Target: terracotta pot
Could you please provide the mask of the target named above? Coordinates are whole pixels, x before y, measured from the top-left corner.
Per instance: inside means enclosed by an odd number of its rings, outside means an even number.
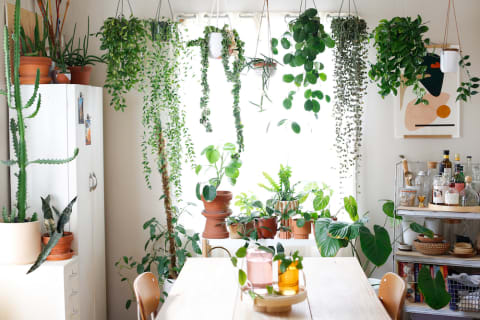
[[[255,225],[254,221],[251,221],[246,224],[245,225],[245,232],[247,237],[251,235],[250,234],[255,230]]]
[[[20,84],[34,84],[36,79],[37,70],[40,70],[40,84],[47,84],[51,82],[51,79],[49,75],[49,70],[52,63],[52,59],[45,57],[40,57],[20,56],[20,66],[19,70],[20,78]]]
[[[274,239],[277,232],[277,218],[275,217],[270,217],[268,218],[262,218],[258,219],[257,224],[257,232],[259,236],[259,238],[270,239]]]
[[[55,70],[55,83],[60,84],[67,84],[71,83],[71,74],[69,73],[64,73],[60,72],[58,67],[56,67]]]
[[[237,224],[233,224],[229,225],[229,231],[231,240],[232,239],[242,239],[242,237],[239,233],[245,234],[245,225],[240,223],[235,223]]]
[[[202,212],[202,215],[206,217],[206,222],[204,231],[202,234],[203,238],[210,239],[221,239],[229,237],[229,232],[227,231],[225,219],[232,214],[231,209],[226,212],[213,212],[213,213],[205,211]]]
[[[73,240],[73,233],[69,232],[64,232],[64,237],[60,238],[57,244],[55,245],[46,260],[52,260],[54,261],[70,259],[73,255],[73,251],[71,249],[71,244]],[[42,241],[44,245],[47,245],[50,239],[47,233],[42,236]]]
[[[294,220],[292,226],[294,237],[296,239],[308,239],[311,232],[311,221],[306,221],[303,227],[298,227],[296,222],[298,221]]]
[[[40,229],[40,224],[39,220],[34,222],[16,223],[0,223],[0,264],[13,265],[22,265],[34,263],[41,251],[41,244],[40,240],[41,236]]]
[[[204,204],[205,210],[205,211],[210,213],[217,212],[225,212],[229,210],[229,205],[232,198],[232,193],[229,191],[217,191],[217,195],[215,199],[213,201],[209,202],[205,200],[202,195],[202,200]]]
[[[299,206],[299,204],[298,200],[295,200],[291,201],[279,201],[275,203],[274,208],[274,209],[278,211],[282,214],[286,213],[289,211],[293,210],[297,210]],[[292,232],[286,231],[280,231],[279,234],[279,238],[284,239],[289,239],[293,236]],[[293,223],[292,219],[286,220],[282,219],[281,221],[281,225],[289,228],[292,229],[292,225]]]
[[[77,84],[88,85],[90,81],[90,77],[92,69],[92,66],[74,66],[67,68],[70,70],[71,74],[71,83],[73,84]]]

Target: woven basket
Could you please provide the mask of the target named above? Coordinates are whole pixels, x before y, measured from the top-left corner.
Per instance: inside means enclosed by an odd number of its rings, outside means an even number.
[[[446,254],[449,250],[450,248],[450,244],[446,241],[438,243],[426,243],[415,240],[414,242],[414,246],[417,251],[423,254],[428,255],[442,255]]]
[[[423,235],[424,234],[419,234],[417,237],[417,238],[420,242],[427,243],[439,243],[443,242],[444,238],[443,236],[436,234],[435,234],[434,238],[429,238]]]

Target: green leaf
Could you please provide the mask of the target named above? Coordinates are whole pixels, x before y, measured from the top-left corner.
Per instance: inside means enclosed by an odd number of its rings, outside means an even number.
[[[434,232],[431,230],[415,222],[414,222],[410,224],[410,229],[415,232],[418,233],[423,234],[429,238],[433,239],[434,235]]]
[[[131,299],[128,299],[126,302],[125,308],[128,310],[130,308],[132,301]]]
[[[319,77],[322,81],[326,81],[327,79],[327,75],[324,73],[319,73]]]
[[[329,236],[336,239],[344,239],[349,240],[350,230],[350,224],[345,222],[338,221],[334,221],[329,225],[328,232]]]
[[[238,276],[238,280],[240,285],[242,286],[246,283],[247,277],[246,273],[241,269],[239,269]]]
[[[202,166],[200,165],[196,165],[195,170],[196,175],[198,175],[202,168]]]
[[[288,110],[289,109],[291,109],[292,105],[292,100],[288,98],[287,98],[283,100],[283,104],[284,108]]]
[[[291,45],[290,41],[286,38],[282,38],[281,40],[281,44],[284,49],[289,49]]]
[[[283,58],[283,62],[286,64],[290,64],[293,61],[294,57],[292,54],[288,53],[286,54],[285,54]]]
[[[306,80],[312,84],[316,84],[317,82],[317,76],[311,72],[308,72],[306,75]]]
[[[198,200],[201,200],[201,194],[200,190],[201,186],[200,183],[197,183],[196,188],[196,195]]]
[[[330,224],[332,220],[328,218],[319,218],[315,223],[315,238],[317,246],[322,257],[334,257],[338,252],[342,246],[340,239],[334,239],[328,235],[328,229]]]
[[[247,252],[247,248],[245,247],[241,247],[237,250],[235,255],[239,258],[244,258],[246,256]]]
[[[320,105],[318,101],[314,99],[312,101],[312,110],[314,113],[318,113],[320,110]]]
[[[394,205],[393,201],[389,200],[388,200],[383,204],[382,208],[383,212],[389,217],[394,218]],[[397,216],[397,219],[401,220],[402,218],[401,216]]]
[[[328,206],[330,199],[330,197],[328,196],[318,195],[314,198],[313,202],[313,206],[315,211],[320,211],[324,209]]]
[[[237,258],[233,256],[232,258],[231,256],[231,261],[234,267],[238,267],[237,266],[238,259]]]
[[[237,168],[233,167],[226,167],[225,170],[225,174],[227,177],[235,179],[238,178],[239,174],[239,170]]]
[[[278,45],[278,39],[274,38],[273,39],[272,37],[271,42],[272,47],[277,47]]]
[[[304,97],[305,99],[309,99],[312,95],[312,91],[311,89],[307,89],[304,93]]]
[[[294,80],[295,85],[300,86],[303,80],[303,74],[300,74],[296,76]]]
[[[421,292],[424,296],[426,304],[433,309],[437,310],[447,306],[451,299],[451,297],[448,293],[445,288],[445,280],[442,275],[441,271],[437,271],[435,279],[432,278],[430,268],[424,265],[421,269],[418,276],[418,285]]]
[[[300,125],[296,122],[292,122],[291,127],[293,131],[297,134],[299,134],[301,130],[301,129]]]
[[[386,262],[392,251],[392,248],[388,231],[384,228],[378,225],[374,225],[374,234],[372,234],[368,228],[364,226],[360,226],[360,242],[362,250],[365,255],[374,265],[378,267],[382,265]]]
[[[210,164],[213,164],[217,162],[220,158],[220,156],[221,156],[219,151],[215,149],[210,149],[206,151],[206,157]]]
[[[291,74],[285,74],[287,75],[283,75],[283,81],[287,83],[290,83],[294,81],[294,76]]]
[[[306,100],[304,104],[304,109],[307,111],[312,111],[313,108],[313,104],[312,100]]]
[[[204,198],[207,202],[213,201],[216,197],[216,189],[214,186],[210,185],[205,185],[203,189],[202,194]]]
[[[356,221],[359,219],[358,212],[358,208],[357,203],[354,197],[353,196],[349,196],[349,197],[344,198],[344,203],[345,209],[348,213],[352,221]]]
[[[235,152],[236,148],[235,144],[231,143],[225,143],[223,147],[223,150],[231,152]]]
[[[304,218],[300,218],[296,220],[296,223],[297,227],[302,228],[305,224],[306,223]]]

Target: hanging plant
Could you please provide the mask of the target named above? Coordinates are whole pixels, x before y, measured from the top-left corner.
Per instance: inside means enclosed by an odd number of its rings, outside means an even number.
[[[263,58],[250,58],[246,64],[246,66],[249,70],[253,70],[258,73],[261,77],[262,81],[262,94],[258,104],[251,101],[249,102],[258,107],[260,112],[264,111],[263,107],[264,99],[269,100],[267,101],[272,102],[268,95],[268,91],[270,80],[276,72],[277,68],[278,61],[272,58],[263,55],[262,54]]]
[[[376,57],[378,62],[372,65],[369,74],[370,78],[376,82],[379,89],[379,94],[384,97],[392,93],[396,96],[400,86],[404,87],[413,86],[413,91],[417,98],[415,104],[423,103],[428,104],[427,100],[423,98],[426,93],[425,87],[421,86],[420,82],[425,76],[427,70],[427,66],[423,65],[423,61],[428,52],[426,47],[430,42],[429,38],[424,38],[424,33],[428,32],[428,27],[422,22],[422,18],[418,15],[413,21],[411,17],[396,17],[390,20],[381,20],[379,24],[375,29],[371,36],[375,40],[374,45],[377,51]]]
[[[207,26],[204,31],[204,37],[189,42],[187,46],[199,46],[201,54],[201,74],[202,95],[200,99],[200,106],[202,110],[202,115],[200,121],[206,128],[207,132],[211,132],[212,128],[209,117],[210,115],[210,110],[208,106],[210,89],[208,83],[209,51],[210,34],[222,33],[222,41],[221,58],[227,80],[233,84],[232,92],[233,100],[233,113],[235,121],[235,125],[237,134],[237,142],[240,152],[244,150],[243,127],[240,115],[240,91],[241,87],[240,74],[245,65],[244,48],[244,43],[239,37],[238,33],[234,29],[230,29],[226,24],[222,29],[212,26]],[[230,61],[231,56],[234,60],[231,64]]]
[[[336,142],[335,146],[339,160],[339,169],[340,180],[347,178],[351,172],[351,168],[355,168],[361,156],[360,151],[362,135],[363,98],[366,92],[368,41],[367,25],[365,21],[355,16],[348,16],[346,17],[337,17],[333,18],[331,23],[332,35],[336,45],[334,49],[334,60],[335,64],[334,75],[336,84],[335,87],[335,104],[333,110],[336,128]]]
[[[142,78],[143,69],[145,64],[144,60],[147,49],[147,41],[148,29],[145,22],[133,16],[127,19],[122,15],[119,16],[107,18],[97,35],[100,39],[101,43],[100,49],[108,51],[101,57],[107,65],[107,74],[104,86],[112,97],[110,104],[116,110],[124,110],[126,106],[125,99],[123,95],[131,90]]]
[[[327,48],[334,48],[335,42],[326,31],[318,16],[316,9],[311,8],[306,10],[296,19],[289,23],[289,30],[283,36],[280,41],[281,46],[285,49],[290,51],[283,56],[283,62],[288,65],[294,68],[300,68],[301,72],[297,75],[291,74],[284,74],[283,81],[289,83],[294,83],[296,87],[306,87],[316,85],[319,79],[326,82],[327,76],[323,71],[324,65],[316,59]],[[326,102],[330,102],[330,96],[326,95],[320,90],[307,89],[304,93],[305,100],[304,109],[317,115],[320,110],[320,101],[324,99]],[[294,95],[290,93],[283,101],[283,106],[287,109],[291,109]],[[279,41],[274,37],[271,42],[273,54],[277,54]]]

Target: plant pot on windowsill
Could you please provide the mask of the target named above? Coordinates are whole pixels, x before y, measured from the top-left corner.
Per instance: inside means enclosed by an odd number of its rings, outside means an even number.
[[[217,191],[217,194],[214,200],[210,201],[206,201],[202,195],[202,199],[205,209],[202,213],[206,218],[206,222],[205,227],[203,234],[202,233],[203,238],[212,239],[217,239],[228,238],[229,234],[226,227],[225,219],[232,214],[231,210],[229,208],[229,204],[232,198],[232,193],[229,191]]]
[[[258,238],[271,239],[275,238],[277,231],[277,218],[275,217],[266,217],[264,218],[259,218],[256,222],[256,228],[257,230]]]
[[[74,84],[88,85],[90,82],[90,77],[92,69],[92,66],[86,65],[84,66],[72,66],[68,68],[70,70],[71,74],[71,83]]]
[[[240,223],[233,223],[235,224],[231,224],[227,227],[229,227],[229,232],[231,240],[232,239],[242,239],[242,236],[239,234],[245,234],[245,226],[247,225]]]
[[[47,57],[35,56],[20,56],[20,66],[19,70],[20,78],[20,84],[35,84],[37,70],[40,70],[40,75],[39,84],[48,84],[52,81],[49,75],[49,70],[52,63],[51,59]]]
[[[280,212],[281,214],[285,214],[289,212],[290,211],[297,211],[299,207],[299,203],[298,200],[294,200],[290,201],[279,201],[275,203],[274,208],[275,210]],[[280,231],[279,234],[279,238],[284,239],[288,239],[292,238],[292,232],[290,231]],[[293,220],[291,219],[285,220],[287,219],[282,219],[281,221],[281,225],[288,228],[292,229]]]
[[[300,228],[297,224],[298,219],[294,219],[291,227],[293,231],[294,238],[297,239],[308,239],[311,232],[311,221],[305,221],[305,224],[301,227]]]
[[[33,221],[35,222],[13,223],[0,223],[0,264],[13,265],[22,265],[34,263],[41,251],[40,232],[40,221]]]
[[[64,232],[62,236],[57,243],[53,248],[50,253],[47,257],[47,260],[54,261],[66,260],[72,257],[74,253],[71,249],[71,244],[73,240],[73,233],[69,232]],[[50,239],[50,237],[47,233],[42,235],[42,244],[47,245]]]

